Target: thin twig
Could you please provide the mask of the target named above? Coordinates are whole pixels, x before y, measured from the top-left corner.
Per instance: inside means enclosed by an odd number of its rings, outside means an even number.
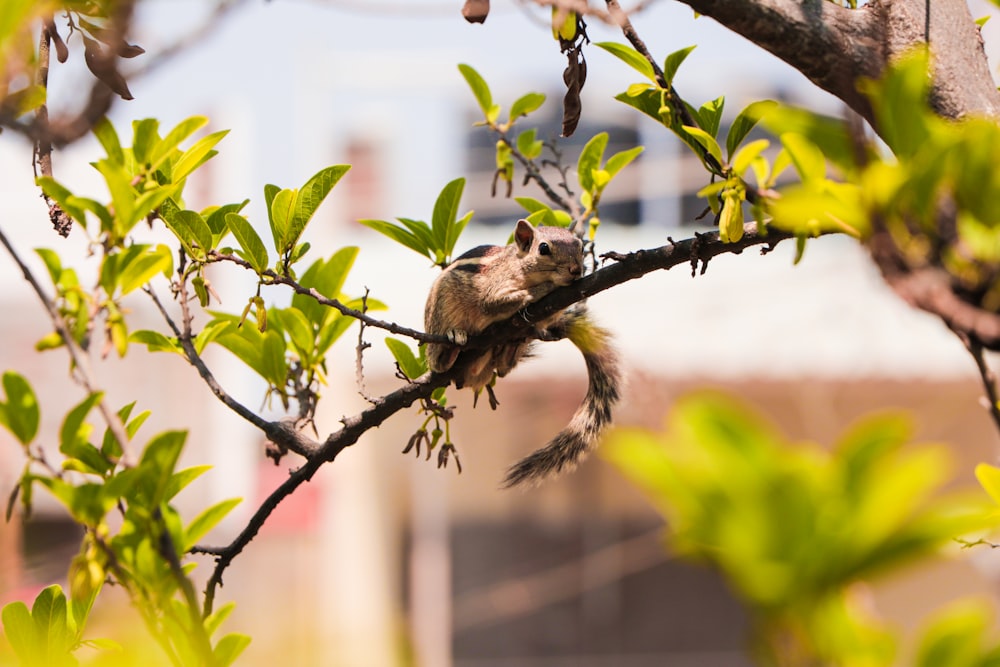
[[[982,343],[965,332],[953,328],[952,330],[963,343],[975,361],[986,395],[987,406],[996,426],[1000,431],[1000,393],[997,386],[997,378],[985,359],[985,351]]]
[[[63,342],[70,357],[76,378],[89,394],[97,393],[97,386],[88,356],[79,346],[69,330],[64,319],[53,301],[46,293],[30,269],[17,252],[0,227],[0,242],[18,267],[25,279],[31,286],[48,314],[53,325]],[[121,419],[116,412],[108,407],[106,400],[103,396],[96,405],[109,430],[121,448],[122,454],[119,464],[127,467],[133,465],[136,460],[131,450],[129,439]]]
[[[518,150],[516,143],[511,141],[506,133],[499,129],[495,130],[503,143],[507,145],[513,156],[525,167],[526,177],[534,181],[554,204],[566,211],[575,219],[580,213],[576,202],[573,198],[567,199],[561,195],[548,183],[535,163]]]
[[[365,322],[359,320],[359,325],[358,342],[356,348],[356,382],[358,389],[359,395],[370,404],[374,404],[379,400],[368,393],[364,383],[363,356],[364,350],[368,349],[372,345],[364,340],[364,336]],[[364,296],[362,298],[362,312],[366,314],[369,291],[366,287]]]
[[[281,284],[289,287],[298,294],[312,298],[319,304],[334,308],[342,314],[358,320],[369,326],[382,329],[396,334],[406,336],[421,342],[444,343],[450,343],[446,336],[428,334],[419,330],[409,328],[390,322],[381,321],[353,308],[348,307],[336,299],[327,297],[318,292],[315,288],[306,288],[291,277],[282,275],[272,270],[268,269],[261,274],[269,280],[268,284]],[[249,270],[254,270],[250,263],[235,255],[223,254],[213,250],[209,252],[208,261],[229,261]]]
[[[287,451],[292,451],[303,456],[308,456],[319,450],[319,443],[307,437],[291,425],[284,422],[273,422],[266,420],[231,396],[220,384],[197,351],[189,335],[185,336],[152,289],[148,286],[144,289],[151,298],[169,327],[177,338],[188,361],[197,371],[205,383],[220,402],[249,423],[260,430],[272,442]]]

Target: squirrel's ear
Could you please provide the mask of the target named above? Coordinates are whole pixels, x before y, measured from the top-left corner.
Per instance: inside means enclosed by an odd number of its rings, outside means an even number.
[[[530,250],[535,233],[533,226],[526,219],[519,219],[514,232],[514,240],[519,250],[523,252]]]

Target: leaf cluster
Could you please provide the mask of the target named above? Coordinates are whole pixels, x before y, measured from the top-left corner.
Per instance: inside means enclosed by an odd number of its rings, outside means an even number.
[[[360,223],[388,237],[423,256],[429,257],[436,265],[443,267],[451,262],[457,241],[475,212],[470,211],[459,217],[459,203],[464,189],[465,178],[457,178],[444,186],[437,198],[434,205],[430,224],[424,221],[401,217],[395,222],[373,219],[361,219]]]
[[[710,209],[716,217],[721,239],[725,242],[736,242],[742,238],[744,221],[743,204],[747,200],[751,173],[756,177],[757,185],[754,191],[771,188],[781,170],[779,162],[772,168],[764,155],[769,143],[767,139],[759,139],[742,146],[749,133],[776,103],[768,100],[756,101],[740,111],[727,132],[724,153],[719,135],[726,101],[721,96],[696,107],[679,96],[673,82],[680,67],[693,50],[693,46],[680,49],[668,55],[659,71],[641,54],[630,46],[612,42],[594,44],[613,55],[644,77],[643,81],[632,84],[614,98],[641,112],[675,134],[699,159],[711,179],[710,184],[700,190],[697,195],[705,198]],[[765,210],[756,204],[752,209],[757,222],[762,225],[765,221]]]
[[[227,634],[212,646],[212,636],[231,607],[204,618],[194,596],[190,573],[195,564],[181,565],[186,553],[240,502],[237,498],[211,505],[185,525],[171,500],[209,467],[176,468],[187,433],[171,430],[150,438],[135,466],[123,465],[122,446],[109,426],[98,441],[88,417],[103,397],[98,393],[89,395],[66,414],[59,431],[59,452],[64,456],[59,468],[53,468],[34,445],[40,416],[35,393],[24,377],[8,371],[4,377],[6,426],[22,444],[27,461],[16,490],[27,513],[31,510],[34,486],[45,488],[86,531],[80,550],[71,563],[68,576],[69,597],[57,585],[45,589],[37,596],[30,612],[23,602],[9,603],[1,612],[4,629],[22,665],[78,665],[75,653],[84,646],[106,649],[115,646],[112,641],[83,639],[86,622],[96,597],[108,578],[125,589],[151,632],[175,664],[231,665],[250,639],[240,634]],[[148,411],[132,416],[134,404],[125,405],[117,414],[130,441],[148,417]]]
[[[548,162],[541,160],[544,144],[537,136],[537,128],[529,128],[512,137],[512,130],[518,120],[541,107],[545,100],[544,94],[528,93],[518,98],[511,106],[508,120],[503,123],[497,121],[503,108],[494,102],[490,88],[481,75],[471,66],[463,64],[458,66],[485,117],[476,125],[484,125],[497,135],[495,180],[499,178],[507,183],[509,197],[514,176],[515,158],[526,167],[526,180],[533,178],[542,186],[554,206],[544,203],[533,197],[515,197],[516,201],[528,212],[531,223],[569,227],[577,223],[588,223],[591,241],[600,223],[599,204],[602,194],[613,178],[642,152],[642,146],[621,151],[604,159],[609,137],[605,131],[590,138],[580,152],[576,165],[577,179],[580,189],[578,206],[555,193],[541,175],[542,169]],[[568,197],[574,197],[563,175],[561,184]],[[571,11],[572,20],[564,25],[576,27],[577,17]],[[564,171],[557,165],[557,170]]]
[[[890,664],[892,652],[888,636],[850,600],[850,586],[930,554],[960,535],[992,528],[998,518],[979,497],[940,494],[951,462],[943,446],[909,444],[911,429],[906,418],[890,415],[871,417],[847,431],[829,451],[810,443],[790,442],[746,408],[713,393],[689,396],[676,405],[662,434],[638,429],[621,429],[612,434],[605,455],[645,492],[670,525],[670,544],[682,556],[708,563],[720,570],[757,618],[761,635],[757,639],[761,652],[781,651],[781,635],[800,636],[805,652],[824,664]]]

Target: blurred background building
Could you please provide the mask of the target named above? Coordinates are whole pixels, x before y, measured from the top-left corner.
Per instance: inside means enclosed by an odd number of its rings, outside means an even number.
[[[452,431],[464,472],[399,453],[420,422],[416,411],[400,414],[347,451],[281,507],[226,575],[222,598],[239,603],[229,627],[254,635],[244,664],[387,666],[743,666],[746,620],[715,574],[673,560],[663,547],[662,524],[643,499],[598,457],[552,483],[520,493],[497,489],[504,468],[557,433],[584,394],[586,370],[571,345],[556,342],[499,384],[496,413],[458,393]],[[505,106],[528,90],[547,93],[539,137],[556,134],[564,59],[548,36],[547,19],[528,3],[496,2],[485,26],[469,26],[459,17],[460,2],[245,2],[208,38],[130,85],[137,100],[116,105],[112,120],[125,136],[132,120],[156,114],[165,128],[192,114],[208,115],[213,129],[233,129],[187,194],[190,208],[250,199],[249,218],[264,232],[263,185],[297,186],[325,165],[351,162],[353,168],[325,202],[307,234],[317,257],[349,244],[362,247],[346,291],[371,294],[391,305],[383,318],[420,329],[424,299],[436,270],[426,261],[355,223],[358,218],[429,217],[436,194],[452,178],[468,176],[461,210],[477,211],[462,244],[502,243],[522,211],[513,200],[490,197],[494,139],[473,124],[478,110],[455,64],[476,66]],[[872,409],[904,408],[919,416],[919,437],[951,441],[966,484],[976,461],[996,459],[996,434],[980,405],[976,369],[958,341],[932,318],[910,310],[889,293],[853,241],[831,237],[809,244],[803,263],[792,267],[792,247],[718,258],[697,278],[684,266],[615,288],[592,299],[590,308],[617,335],[629,383],[617,422],[658,427],[676,395],[705,385],[733,392],[759,408],[793,437],[829,442],[854,419]],[[179,498],[190,516],[208,502],[239,495],[245,502],[207,541],[224,544],[297,462],[290,456],[277,467],[264,458],[261,436],[226,410],[181,359],[132,349],[124,362],[109,358],[98,371],[112,401],[154,411],[138,440],[167,428],[190,428],[184,463],[217,466]],[[591,47],[583,119],[567,155],[598,130],[611,129],[613,151],[643,143],[647,151],[608,189],[598,239],[600,251],[655,247],[692,234],[702,173],[671,137],[611,98],[631,81],[624,64]],[[655,55],[699,43],[675,82],[685,96],[700,102],[726,93],[728,119],[751,100],[774,96],[839,111],[795,72],[674,2],[650,2],[634,23]],[[50,327],[14,268],[3,261],[0,365],[24,373],[40,393],[46,437],[54,438],[65,410],[83,398],[58,351],[35,356],[32,346]],[[0,525],[0,603],[25,596],[63,577],[79,538],[56,505],[38,494],[36,515],[25,524]],[[878,610],[908,629],[944,600],[993,589],[989,553],[979,562],[945,560],[881,585],[873,592]],[[32,185],[29,146],[5,134],[0,140],[0,222],[24,254],[37,245],[83,250],[86,241],[77,230],[67,242],[53,236]],[[354,336],[348,335],[333,352],[318,427],[328,432],[364,405],[354,382]],[[205,2],[143,2],[135,41],[153,52],[199,21]],[[56,175],[76,189],[104,198],[102,182],[85,165],[99,155],[96,141],[85,141],[55,158]],[[208,357],[225,387],[246,405],[262,405],[264,385],[219,348]],[[399,385],[378,331],[369,329],[365,368],[369,392],[384,393]],[[227,310],[240,310],[251,286],[222,266],[211,276]],[[16,444],[0,432],[0,486],[5,496],[23,464]],[[138,328],[163,326],[137,293],[129,300]],[[619,35],[594,23],[591,39],[622,41]],[[53,70],[55,103],[73,103]],[[289,295],[273,287],[264,298],[284,304]],[[97,619],[98,626],[118,623],[111,609]],[[516,194],[541,195],[518,184]]]

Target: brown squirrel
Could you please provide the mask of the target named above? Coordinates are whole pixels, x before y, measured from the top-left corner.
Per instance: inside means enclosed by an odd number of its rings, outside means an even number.
[[[483,245],[470,250],[450,263],[432,285],[425,307],[425,327],[428,333],[446,335],[455,345],[428,343],[426,354],[430,370],[444,373],[452,367],[469,336],[480,333],[492,323],[508,319],[531,303],[581,277],[583,270],[583,245],[580,239],[567,229],[543,226],[536,228],[524,219],[517,221],[512,244],[504,246]],[[588,371],[588,392],[567,426],[546,445],[515,464],[508,471],[501,486],[510,487],[527,482],[539,482],[545,477],[573,467],[596,445],[605,427],[610,423],[612,409],[619,398],[620,378],[617,353],[612,346],[610,333],[594,324],[583,306],[574,306],[536,324],[534,336],[547,339],[568,338],[582,352]],[[481,352],[468,366],[455,386],[474,388],[477,397],[483,388],[487,388],[492,408],[497,406],[490,386],[495,376],[504,377],[529,351],[531,342],[513,341]]]

